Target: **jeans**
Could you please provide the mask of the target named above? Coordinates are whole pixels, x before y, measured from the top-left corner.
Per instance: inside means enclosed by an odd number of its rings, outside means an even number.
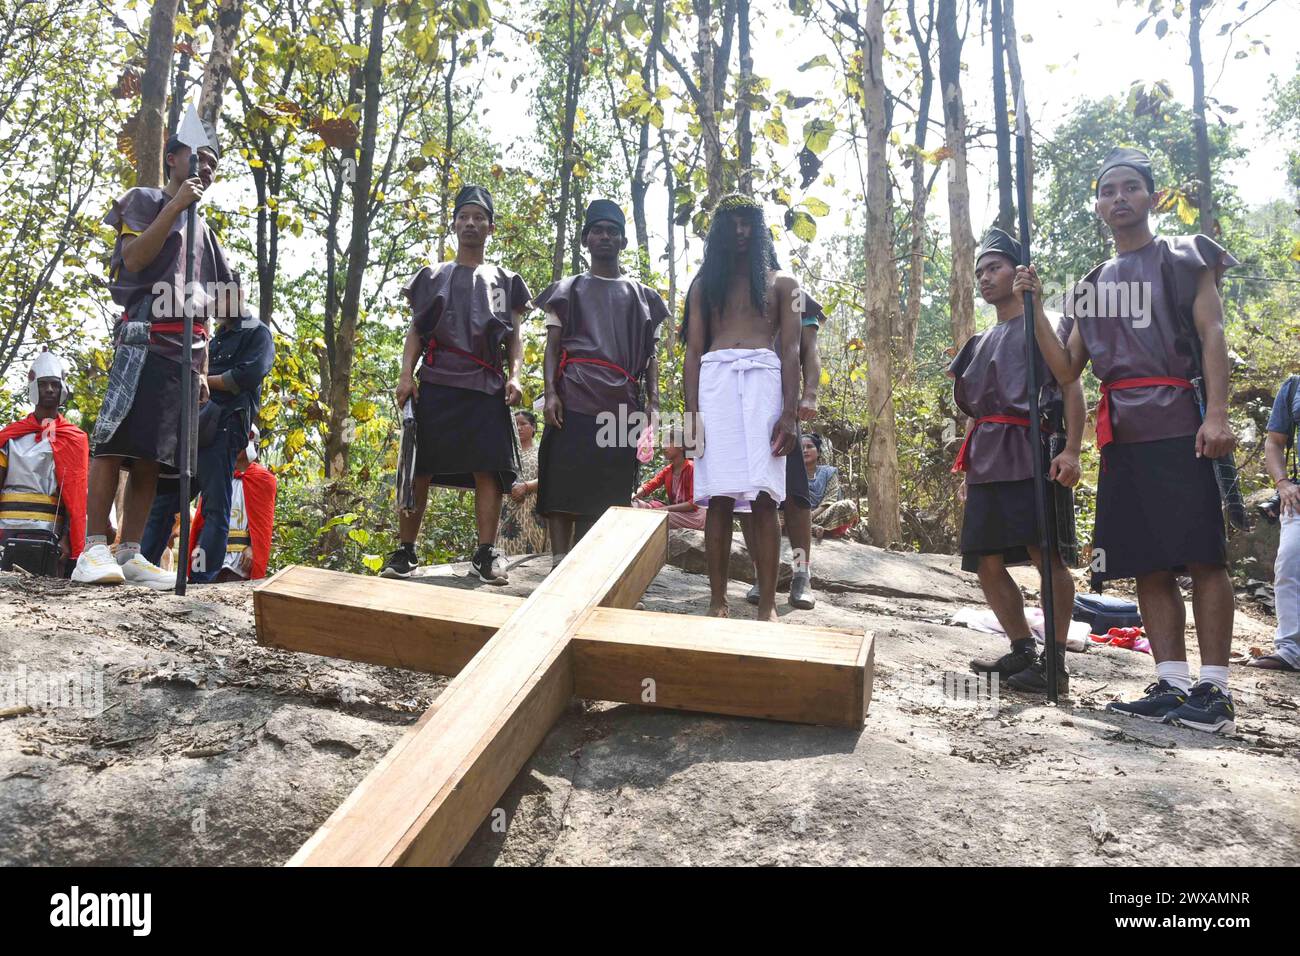
[[[1283,514],[1280,519],[1281,528],[1278,551],[1276,556],[1274,585],[1277,625],[1274,653],[1293,667],[1300,667],[1300,514]]]
[[[234,468],[238,454],[247,445],[247,437],[239,432],[240,416],[230,416],[219,426],[211,444],[197,450],[197,484],[202,497],[203,526],[197,545],[203,560],[197,555],[193,558],[189,579],[192,583],[208,583],[214,580],[222,567],[227,549]],[[179,482],[166,491],[162,482],[155,496],[141,542],[141,554],[156,565],[169,541],[172,526],[180,506]],[[181,542],[182,556],[188,546],[187,542]]]

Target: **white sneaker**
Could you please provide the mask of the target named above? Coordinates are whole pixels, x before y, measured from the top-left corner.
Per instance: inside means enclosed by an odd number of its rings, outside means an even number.
[[[141,555],[137,553],[120,567],[127,583],[142,585],[158,591],[172,590],[176,583],[176,576],[175,572],[166,571],[153,564]]]
[[[122,584],[125,579],[123,571],[106,545],[101,544],[85,549],[79,556],[71,578],[73,582],[93,584]]]

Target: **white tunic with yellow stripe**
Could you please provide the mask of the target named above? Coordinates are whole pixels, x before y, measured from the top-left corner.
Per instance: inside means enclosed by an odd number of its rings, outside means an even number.
[[[247,580],[251,567],[251,540],[249,532],[242,477],[234,477],[232,484],[232,490],[227,549],[223,566]]]

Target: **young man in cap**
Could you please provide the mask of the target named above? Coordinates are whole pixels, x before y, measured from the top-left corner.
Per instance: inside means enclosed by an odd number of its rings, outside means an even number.
[[[485,245],[495,230],[492,195],[482,186],[468,185],[459,190],[454,203],[452,228],[458,240],[455,260],[422,268],[402,289],[412,309],[396,396],[399,410],[414,398],[417,432],[414,488],[415,510],[399,513],[400,545],[388,558],[380,573],[386,577],[408,577],[417,565],[415,545],[431,485],[474,490],[478,546],[471,560],[473,571],[484,583],[505,584],[508,580],[503,556],[494,548],[504,493],[510,490],[520,467],[519,443],[510,407],[523,400],[519,377],[522,354],[518,325],[531,296],[520,275],[485,260]]]
[[[40,352],[28,373],[28,397],[34,406],[32,414],[0,430],[0,547],[21,539],[32,539],[59,546],[59,574],[67,574],[65,562],[80,556],[85,537],[88,442],[86,434],[62,416],[59,410],[69,398],[61,361],[51,351]]]
[[[211,395],[199,418],[196,482],[192,484],[204,505],[201,517],[191,528],[202,526],[204,534],[192,536],[198,551],[190,553],[189,580],[197,584],[215,581],[223,566],[222,559],[227,553],[228,518],[232,514],[236,459],[245,448],[260,411],[262,382],[274,364],[274,343],[269,328],[249,312],[242,306],[219,319],[209,347],[209,367],[204,379]],[[179,480],[174,478],[160,478],[141,542],[141,554],[157,565],[167,544],[179,506]]]
[[[686,437],[697,453],[695,492],[697,503],[707,506],[705,544],[711,591],[710,615],[728,616],[726,593],[734,512],[752,511],[754,554],[759,590],[758,620],[775,621],[775,594],[780,542],[776,508],[786,498],[786,455],[796,447],[799,391],[799,303],[802,295],[794,276],[774,268],[775,256],[761,207],[751,197],[735,194],[720,199],[706,241],[704,260],[688,295],[688,307],[697,320],[688,324],[684,372],[685,412],[695,434]],[[779,338],[781,354],[773,350]]]
[[[115,330],[115,353],[107,391],[92,433],[86,544],[71,578],[82,583],[138,583],[160,591],[170,589],[176,580],[141,554],[142,535],[161,470],[175,474],[180,468],[181,374],[191,374],[200,405],[207,402],[207,320],[239,311],[238,284],[218,240],[200,215],[194,250],[185,249],[186,214],[198,215],[197,205],[215,180],[219,150],[209,134],[210,146],[198,149],[198,177],[188,178],[190,149],[174,136],[165,146],[165,162],[169,177],[164,188],[134,187],[115,203],[104,221],[118,230],[110,268],[110,293],[123,312]],[[108,518],[122,468],[130,472],[116,555],[107,548]],[[191,369],[181,370],[184,307],[196,311]],[[184,288],[187,258],[193,258],[197,290]]]
[[[1040,534],[1033,477],[1033,454],[1045,457],[1048,450],[1031,448],[1023,296],[1016,288],[1017,267],[1021,259],[1021,244],[1006,232],[991,228],[977,252],[975,275],[982,297],[997,309],[997,324],[969,338],[949,367],[956,405],[968,416],[966,436],[952,470],[965,476],[960,491],[965,506],[960,546],[963,570],[977,572],[984,595],[1011,643],[1011,651],[997,658],[973,660],[970,667],[977,673],[996,673],[1016,689],[1043,694],[1048,689],[1045,659],[1041,658],[1025,615],[1021,591],[1006,569],[1009,565],[1040,564]],[[1085,410],[1081,383],[1076,379],[1062,389],[1068,435],[1065,448],[1045,468],[1050,521],[1057,522],[1057,510],[1071,507],[1068,490],[1080,477],[1079,455]],[[1073,581],[1059,551],[1051,556],[1059,691],[1069,691],[1065,652],[1074,596]],[[1055,385],[1047,366],[1040,361],[1036,376],[1042,392]],[[1048,406],[1045,394],[1040,399],[1040,409]]]
[[[1102,384],[1096,431],[1102,458],[1097,494],[1092,578],[1094,589],[1115,578],[1135,578],[1140,609],[1156,663],[1157,678],[1140,701],[1107,705],[1111,711],[1211,732],[1232,733],[1236,711],[1228,686],[1228,663],[1234,612],[1233,591],[1226,567],[1226,546],[1220,494],[1212,463],[1236,445],[1226,417],[1229,367],[1218,286],[1224,271],[1238,262],[1208,236],[1156,237],[1148,220],[1158,201],[1150,159],[1142,151],[1120,147],[1108,153],[1097,175],[1095,209],[1115,237],[1116,255],[1091,271],[1068,296],[1064,347],[1042,311],[1041,285],[1032,270],[1022,269],[1016,285],[1036,293],[1036,335],[1043,355],[1059,381],[1074,381],[1089,361]],[[1193,609],[1201,655],[1200,679],[1193,687],[1186,655],[1184,603],[1176,580],[1181,573],[1191,576]],[[1200,409],[1191,380],[1199,374],[1204,382],[1205,408]]]
[[[641,421],[650,428],[658,419],[656,342],[659,328],[669,311],[656,290],[620,273],[619,255],[627,245],[624,214],[615,202],[597,198],[586,209],[581,238],[590,258],[590,270],[555,282],[537,297],[534,305],[546,312],[547,343],[544,360],[545,428],[539,451],[538,514],[547,519],[554,564],[558,563],[609,506],[627,506],[637,486],[636,430],[628,427]]]

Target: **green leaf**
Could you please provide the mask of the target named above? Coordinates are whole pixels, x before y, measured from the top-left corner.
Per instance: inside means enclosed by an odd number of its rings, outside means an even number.
[[[805,145],[814,153],[820,155],[829,147],[831,138],[835,131],[835,124],[829,120],[815,119],[804,124]]]
[[[819,217],[823,217],[829,214],[830,208],[828,204],[822,200],[815,197],[807,197],[801,205],[813,215]]]
[[[826,54],[819,54],[798,67],[797,70],[801,72],[818,67],[832,67],[831,62]]]
[[[787,129],[783,121],[778,118],[770,118],[764,123],[763,132],[766,137],[779,145],[785,146],[789,144],[789,138]]]
[[[364,566],[372,572],[377,572],[382,568],[383,562],[383,556],[374,554],[364,554],[361,559]]]
[[[367,546],[370,540],[370,534],[365,528],[355,528],[348,531],[348,537],[359,545],[363,547]]]
[[[811,242],[816,238],[817,226],[815,221],[809,213],[803,210],[798,209],[793,211],[793,215],[789,217],[789,228],[798,238],[806,242]]]

